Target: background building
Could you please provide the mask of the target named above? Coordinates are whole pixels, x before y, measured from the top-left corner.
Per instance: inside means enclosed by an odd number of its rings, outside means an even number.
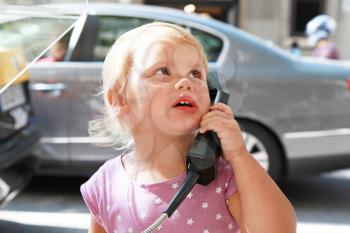
[[[237,4],[239,0],[214,0],[208,1],[210,0],[196,0],[192,1],[184,0],[144,0],[144,4],[163,6],[171,7],[184,10],[188,12],[194,12],[209,16],[218,20],[226,22],[230,24],[235,25],[238,19],[238,12],[239,8]]]
[[[312,48],[308,44],[304,34],[306,23],[315,16],[321,14],[326,14],[334,18],[338,24],[337,33],[333,39],[337,43],[342,59],[350,60],[350,0],[285,0],[281,1],[273,0],[240,0],[238,4],[239,8],[239,19],[237,23],[239,27],[260,37],[273,42],[281,47],[288,48],[293,40],[297,40],[301,48],[304,55],[310,54]]]
[[[182,0],[143,0],[144,4],[167,6],[182,9],[191,4],[195,7],[195,12],[200,13],[205,13],[216,19],[226,22],[274,43],[283,48],[288,49],[293,41],[297,41],[301,48],[303,55],[309,55],[313,49],[307,44],[307,40],[304,34],[306,23],[315,16],[321,14],[326,14],[332,17],[337,21],[338,25],[337,33],[333,39],[338,46],[342,59],[350,60],[350,47],[348,43],[350,39],[350,0],[259,0],[217,0],[213,1],[205,0],[194,0],[190,1]]]
[[[191,0],[193,1],[185,0],[89,0],[89,2],[108,2],[137,3],[153,5],[166,6],[202,14],[225,22],[240,28],[266,40],[270,41],[283,48],[288,49],[293,41],[297,41],[301,48],[303,55],[309,55],[313,49],[307,44],[307,40],[304,34],[306,23],[315,16],[321,14],[326,14],[334,18],[338,24],[337,33],[333,39],[336,43],[340,52],[342,59],[350,60],[350,46],[348,43],[350,40],[350,0]],[[42,4],[58,1],[52,0],[12,0],[11,4],[21,4],[25,5],[32,4]],[[62,0],[66,2],[84,2],[87,0]]]

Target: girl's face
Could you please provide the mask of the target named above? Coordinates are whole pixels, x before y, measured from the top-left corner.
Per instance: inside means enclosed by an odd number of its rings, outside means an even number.
[[[172,43],[163,41],[154,41],[142,46],[136,51],[134,58],[134,64],[126,86],[126,102],[130,108],[126,121],[132,133],[151,133],[155,132],[172,136],[178,136],[192,133],[199,125],[201,118],[209,109],[210,103],[205,70],[201,57],[195,48],[187,44]]]

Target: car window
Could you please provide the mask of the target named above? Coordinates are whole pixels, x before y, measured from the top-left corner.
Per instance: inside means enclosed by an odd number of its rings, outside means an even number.
[[[99,31],[97,37],[97,41],[94,50],[94,61],[103,61],[106,55],[110,48],[118,37],[129,30],[137,27],[147,23],[153,22],[155,20],[141,18],[113,16],[100,16],[100,24]],[[209,62],[216,62],[222,50],[223,46],[223,41],[218,37],[203,31],[191,27],[190,31],[202,44],[207,55]],[[178,25],[183,27],[183,25]]]
[[[57,37],[62,33],[63,29],[67,28],[77,19],[73,18],[64,18],[59,20],[55,19],[35,17],[31,17],[8,21],[0,24],[0,46],[10,48],[18,48],[23,50],[28,61],[32,60],[52,42],[53,38]]]
[[[222,50],[223,46],[223,40],[216,36],[200,30],[193,28],[191,28],[191,32],[201,43],[207,55],[208,61],[211,62],[216,62]]]
[[[97,41],[94,50],[94,61],[103,61],[108,51],[118,37],[129,30],[137,27],[147,23],[153,22],[155,20],[140,18],[125,17],[107,16],[100,16],[100,26],[99,31],[97,37]]]

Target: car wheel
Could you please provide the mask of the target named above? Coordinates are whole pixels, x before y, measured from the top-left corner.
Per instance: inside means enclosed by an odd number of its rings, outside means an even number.
[[[272,133],[262,126],[256,123],[248,121],[239,121],[239,122],[245,142],[248,151],[260,164],[270,175],[273,179],[277,180],[281,177],[282,173],[283,163],[283,152],[279,144]]]

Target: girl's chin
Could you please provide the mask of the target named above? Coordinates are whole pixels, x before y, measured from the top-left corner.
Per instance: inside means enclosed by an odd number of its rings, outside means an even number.
[[[160,132],[169,136],[181,136],[192,135],[194,132],[198,127],[198,123],[193,123],[189,124],[189,122],[185,122],[181,124],[171,124],[163,125],[163,127],[157,127]]]
[[[198,130],[198,124],[187,125],[183,124],[183,125],[176,127],[174,131],[175,131],[180,135],[187,135],[192,134],[194,133],[197,128]]]
[[[173,112],[169,113],[171,114],[156,116],[152,119],[154,126],[158,131],[163,132],[168,135],[177,135],[175,136],[182,135],[190,134],[199,127],[200,119],[201,118],[199,114],[184,115],[178,114],[173,114]]]

